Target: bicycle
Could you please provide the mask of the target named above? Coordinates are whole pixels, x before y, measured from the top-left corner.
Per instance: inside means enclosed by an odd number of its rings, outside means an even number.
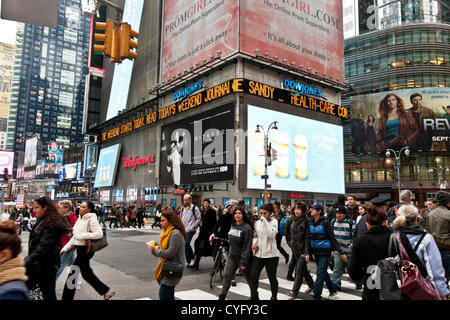
[[[230,242],[228,241],[230,240],[222,238],[214,237],[212,239],[220,241],[218,248],[217,254],[214,260],[214,263],[213,268],[210,273],[210,288],[213,289],[215,283],[220,283],[223,281],[224,271],[226,260],[226,253],[223,251],[228,251],[228,247],[226,244]]]

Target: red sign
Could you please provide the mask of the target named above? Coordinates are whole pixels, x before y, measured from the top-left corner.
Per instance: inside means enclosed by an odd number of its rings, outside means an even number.
[[[174,191],[174,195],[180,195],[185,193],[186,192],[182,189],[175,189]]]
[[[137,166],[141,166],[146,164],[155,163],[153,154],[150,155],[145,157],[139,157],[133,156],[133,158],[130,156],[123,158],[124,164],[123,163],[123,168],[133,168],[133,172],[135,170]]]
[[[304,198],[307,197],[303,194],[290,193],[290,198]]]

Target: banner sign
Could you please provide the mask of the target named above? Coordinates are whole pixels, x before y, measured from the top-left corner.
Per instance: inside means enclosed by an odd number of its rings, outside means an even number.
[[[180,113],[188,111],[191,109],[200,107],[205,104],[233,93],[245,93],[278,102],[289,104],[295,107],[306,109],[326,114],[344,119],[348,118],[348,108],[314,97],[304,94],[274,87],[251,80],[241,79],[232,79],[208,89],[200,92],[171,105],[160,109],[152,113],[114,128],[102,133],[102,141],[109,140],[148,125],[152,125],[162,120],[171,118]]]

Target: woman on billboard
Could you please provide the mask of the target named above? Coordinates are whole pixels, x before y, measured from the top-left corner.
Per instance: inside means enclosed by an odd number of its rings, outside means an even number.
[[[377,149],[376,148],[376,144],[377,140],[376,135],[376,123],[375,118],[372,114],[367,117],[366,126],[366,150],[367,152],[376,153]]]
[[[406,146],[410,146],[417,138],[419,134],[419,128],[414,120],[405,110],[403,100],[394,93],[389,93],[380,101],[378,111],[380,116],[378,120],[377,129],[377,141],[380,146],[380,151],[382,152],[388,148],[398,150]]]

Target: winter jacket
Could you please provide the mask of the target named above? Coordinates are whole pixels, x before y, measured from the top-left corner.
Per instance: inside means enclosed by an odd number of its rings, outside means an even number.
[[[309,252],[309,220],[303,213],[303,215],[295,217],[290,218],[291,221],[289,229],[289,244],[295,256],[299,256],[305,253],[305,252]]]
[[[247,266],[249,263],[252,256],[252,247],[253,231],[250,225],[246,223],[239,224],[241,225],[233,224],[228,234],[228,237],[230,245],[230,250],[229,255],[235,260],[240,261],[240,266]]]
[[[433,236],[428,233],[419,225],[408,225],[397,230],[405,234],[406,234],[410,242],[412,248],[415,248],[418,242],[424,233],[427,233],[420,243],[419,246],[415,252],[418,256],[427,270],[430,281],[438,292],[440,296],[446,296],[450,294],[450,291],[447,285],[447,281],[442,263],[441,255],[433,237]]]
[[[26,275],[26,271],[23,258],[19,256],[0,264],[0,300],[30,300],[30,295],[28,289],[25,282],[28,279]]]
[[[321,216],[316,222],[312,216],[309,226],[310,243],[309,254],[320,255],[331,255],[331,251],[338,251],[340,254],[344,253],[336,239],[333,232],[331,225],[329,221],[326,217]]]
[[[347,268],[348,273],[352,280],[359,281],[363,280],[364,286],[362,297],[363,300],[379,300],[379,289],[368,289],[366,282],[369,274],[367,273],[369,266],[376,266],[379,260],[384,259],[388,257],[388,249],[391,232],[386,226],[374,226],[369,229],[367,233],[356,239],[353,244],[351,258]],[[402,243],[411,261],[416,264],[424,277],[427,277],[427,272],[419,258],[414,252],[406,235],[400,233]]]
[[[180,264],[184,266],[185,262],[184,242],[185,242],[182,235],[178,229],[174,229],[171,234],[169,240],[167,249],[164,250],[159,248],[155,250],[155,256],[162,258],[165,258],[167,262],[172,262]],[[181,278],[167,276],[163,276],[163,278],[157,282],[161,285],[174,286],[178,285],[181,280]]]
[[[67,220],[71,226],[73,228],[77,220],[77,218],[74,212],[71,212],[66,215],[65,216]],[[64,247],[70,240],[71,235],[72,237],[72,232],[68,233],[67,233],[62,236],[62,247]]]
[[[450,250],[450,211],[446,207],[442,206],[438,206],[429,213],[427,220],[427,229],[430,234],[432,234],[435,240],[438,247],[446,250]]]
[[[347,212],[346,218],[353,220],[356,220],[359,215],[359,208],[360,207],[356,206],[352,209],[351,207],[347,206],[345,207]]]
[[[364,214],[358,222],[355,227],[353,233],[353,239],[356,239],[365,234],[368,230],[366,225],[367,219],[367,214]]]
[[[216,211],[211,208],[202,214],[202,220],[200,229],[199,234],[197,238],[194,243],[195,253],[196,256],[213,256],[213,247],[209,243],[209,239],[216,224],[217,220]]]
[[[187,211],[185,207],[183,207],[180,216],[184,226],[187,233],[196,231],[196,228],[200,225],[201,221],[201,213],[199,209],[195,206],[192,203]],[[195,212],[193,215],[193,208],[195,208]]]
[[[102,238],[103,232],[101,227],[97,220],[97,217],[95,213],[86,213],[77,220],[73,228],[73,235],[69,242],[64,246],[63,251],[66,252],[73,248],[73,246],[83,246],[87,245],[86,240],[93,240]]]
[[[226,238],[231,228],[233,215],[230,213],[220,213],[216,224],[214,227],[213,232],[217,237],[222,238]]]
[[[268,258],[279,257],[279,252],[277,248],[276,242],[276,238],[278,231],[278,219],[273,218],[269,221],[262,217],[257,221],[255,223],[255,229],[252,243],[257,243],[258,247],[255,252],[254,256],[260,258]]]

